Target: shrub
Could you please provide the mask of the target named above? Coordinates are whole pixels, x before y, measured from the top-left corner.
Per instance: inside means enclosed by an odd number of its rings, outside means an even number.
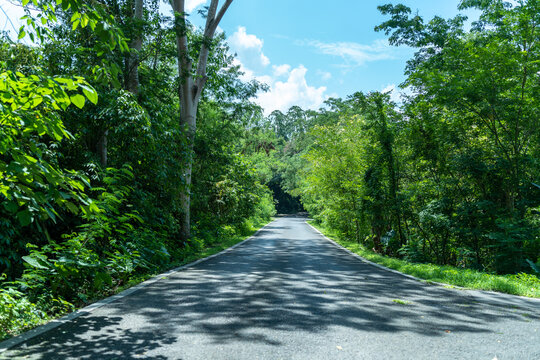
[[[15,335],[17,333],[32,327],[42,322],[47,318],[44,312],[40,311],[35,304],[31,303],[23,293],[13,288],[10,287],[6,288],[0,288],[0,339]]]

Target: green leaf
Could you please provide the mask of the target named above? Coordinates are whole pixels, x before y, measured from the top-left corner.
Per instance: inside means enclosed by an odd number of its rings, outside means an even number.
[[[34,258],[30,256],[24,256],[22,257],[23,261],[24,261],[33,267],[41,269],[46,269],[48,268],[42,265]]]
[[[94,288],[97,289],[101,289],[104,284],[108,285],[112,285],[112,279],[111,275],[105,272],[101,272],[97,273],[94,279]]]
[[[79,12],[75,12],[72,16],[70,21],[73,22],[81,17],[81,14]]]
[[[36,107],[43,102],[43,98],[40,96],[36,96],[31,99],[32,102],[31,107],[31,108],[35,108]]]
[[[98,95],[96,90],[91,87],[84,85],[80,85],[80,86],[83,90],[83,92],[87,99],[95,105],[98,101]]]
[[[18,212],[16,216],[18,219],[22,227],[28,226],[32,222],[33,218],[31,213],[27,210],[23,210],[23,211]]]
[[[85,103],[85,97],[79,94],[77,94],[69,97],[72,103],[76,106],[81,109],[83,108]]]
[[[25,155],[23,155],[25,159],[32,163],[37,163],[38,160],[33,157],[29,155],[23,154]]]
[[[533,270],[538,274],[540,274],[540,270],[536,265],[536,264],[531,261],[532,260],[526,259],[527,264],[528,263],[532,270]]]
[[[55,223],[56,223],[56,216],[54,212],[54,209],[50,209],[46,207],[44,208],[47,213],[48,217]]]
[[[18,210],[19,206],[18,206],[16,201],[7,201],[9,202],[4,202],[4,207],[7,211],[11,213],[15,213]],[[9,188],[8,189],[9,191]],[[7,194],[7,191],[6,192]],[[7,198],[7,195],[6,196]]]
[[[73,213],[74,214],[78,214],[79,211],[78,210],[77,206],[71,202],[67,201],[68,202],[65,202],[66,207],[70,210],[69,211]]]
[[[87,15],[85,14],[83,14],[81,18],[81,27],[84,28],[88,25],[89,19]]]
[[[64,84],[69,87],[73,86],[73,79],[59,77],[55,77],[54,80],[59,83]]]

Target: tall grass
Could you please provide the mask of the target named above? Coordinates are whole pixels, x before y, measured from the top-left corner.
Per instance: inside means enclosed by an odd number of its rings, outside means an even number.
[[[370,261],[415,277],[431,282],[436,282],[470,289],[474,289],[494,291],[516,295],[531,297],[540,298],[540,279],[533,275],[527,274],[505,275],[496,275],[469,269],[465,269],[448,266],[443,266],[426,263],[411,263],[403,260],[380,255],[372,251],[365,249],[362,245],[348,239],[345,239],[335,232],[320,225],[310,220],[309,223],[320,231],[326,236],[330,238],[345,248],[357,254]]]

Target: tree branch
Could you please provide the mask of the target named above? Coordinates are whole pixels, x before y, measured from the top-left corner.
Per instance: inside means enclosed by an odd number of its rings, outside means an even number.
[[[210,48],[210,44],[214,36],[217,27],[233,0],[226,0],[216,15],[219,2],[219,0],[212,0],[208,10],[207,18],[204,33],[204,37],[199,55],[197,67],[196,80],[193,91],[193,100],[198,101],[202,93],[203,88],[207,80],[206,71],[207,64]]]
[[[171,0],[171,4],[173,8],[175,15],[175,23],[177,35],[177,43],[179,52],[178,56],[178,60],[182,69],[182,74],[189,75],[189,71],[187,74],[186,72],[191,70],[191,60],[189,57],[189,52],[187,34],[187,25],[185,9],[185,0]]]
[[[231,4],[233,0],[226,0],[216,17],[212,25],[212,34],[216,30],[225,13]]]

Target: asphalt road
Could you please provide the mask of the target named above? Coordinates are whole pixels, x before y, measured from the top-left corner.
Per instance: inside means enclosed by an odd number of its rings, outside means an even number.
[[[229,252],[158,281],[128,296],[93,311],[27,342],[4,354],[8,358],[53,359],[496,359],[540,359],[540,301],[492,293],[451,289],[422,283],[366,264],[333,245],[307,225],[302,218],[284,217],[270,224],[255,238]]]

